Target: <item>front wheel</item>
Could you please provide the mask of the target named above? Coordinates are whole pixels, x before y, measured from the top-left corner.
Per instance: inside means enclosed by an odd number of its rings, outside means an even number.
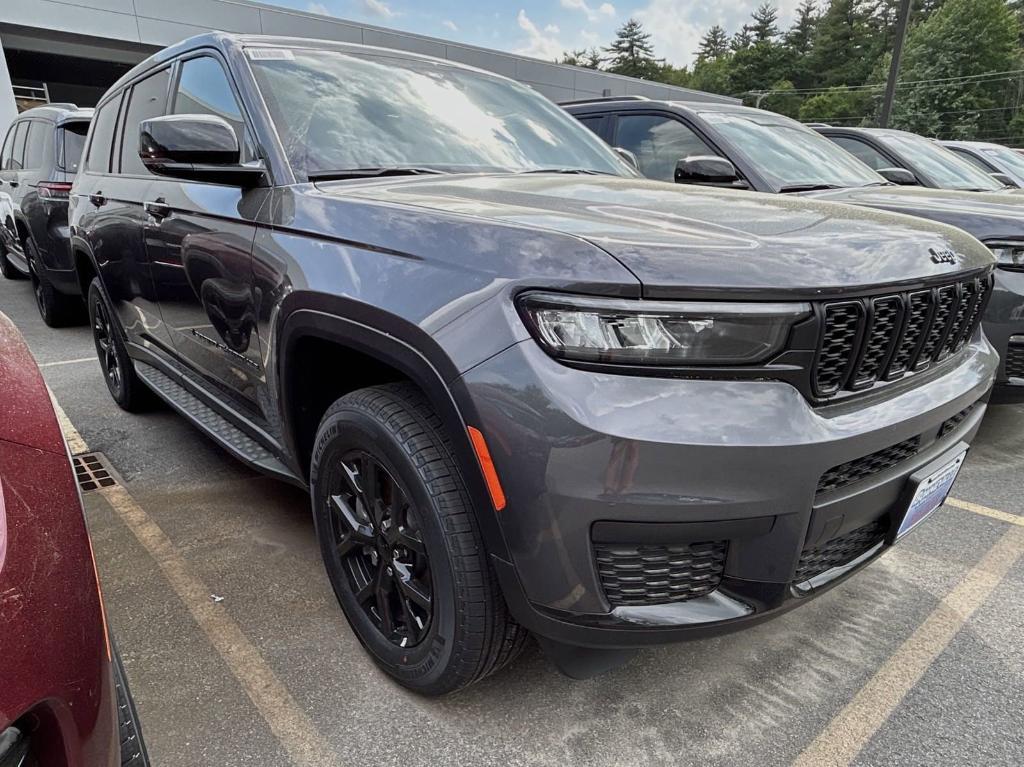
[[[523,646],[527,634],[509,615],[486,552],[470,500],[440,420],[420,390],[405,383],[366,388],[342,397],[330,407],[319,425],[311,469],[311,484],[317,533],[331,585],[356,635],[379,667],[406,687],[425,695],[449,693],[485,676],[511,661]]]
[[[94,343],[106,384],[112,397],[121,408],[130,412],[136,412],[149,408],[153,398],[150,392],[138,377],[127,351],[122,331],[98,277],[90,283],[87,302]]]

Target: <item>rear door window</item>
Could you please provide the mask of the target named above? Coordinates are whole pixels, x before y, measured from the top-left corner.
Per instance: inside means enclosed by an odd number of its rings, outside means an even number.
[[[997,170],[973,153],[962,149],[958,147],[946,147],[956,154],[962,159],[970,163],[986,173],[991,173]]]
[[[8,170],[17,171],[23,169],[24,151],[28,126],[28,121],[20,121],[16,126],[13,142],[12,153],[10,157],[5,163],[4,170]]]
[[[58,132],[58,168],[68,173],[77,173],[82,159],[84,145],[89,126],[87,121],[65,123]]]
[[[163,115],[165,112],[170,73],[168,69],[164,69],[136,83],[130,92],[122,132],[120,160],[120,170],[121,174],[150,175],[138,155],[139,141],[139,126],[142,121]]]
[[[86,170],[99,173],[108,173],[117,119],[122,98],[118,95],[100,107],[94,117],[94,126],[85,161]]]
[[[675,169],[678,161],[687,157],[702,155],[719,155],[690,128],[675,118],[657,115],[619,115],[614,145],[630,151],[637,157],[640,170],[645,177],[665,181],[674,181]]]
[[[12,156],[13,147],[17,124],[12,124],[7,133],[5,139],[2,152],[0,155],[0,170],[7,170]]]

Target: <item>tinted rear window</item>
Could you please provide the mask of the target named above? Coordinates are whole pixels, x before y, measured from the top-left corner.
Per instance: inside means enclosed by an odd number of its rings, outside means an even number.
[[[66,123],[60,130],[58,136],[58,167],[68,173],[77,173],[81,162],[89,123],[85,121]]]
[[[53,137],[54,129],[51,123],[40,121],[31,121],[25,148],[24,165],[24,170],[41,170],[52,169],[53,157]]]

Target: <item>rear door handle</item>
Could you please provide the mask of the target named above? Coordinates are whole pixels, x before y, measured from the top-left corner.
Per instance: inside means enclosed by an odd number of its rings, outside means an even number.
[[[102,192],[99,192],[90,194],[88,199],[94,206],[99,207],[103,206],[106,202],[106,199]]]
[[[13,180],[8,182],[11,187],[14,188],[18,187],[21,183],[15,180]]]
[[[162,197],[154,201],[144,201],[143,206],[147,213],[157,219],[162,219],[167,217],[172,212],[170,207]]]

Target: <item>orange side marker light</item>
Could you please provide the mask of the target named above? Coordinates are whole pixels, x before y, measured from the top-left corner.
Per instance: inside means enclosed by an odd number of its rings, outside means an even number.
[[[506,505],[506,498],[483,434],[476,428],[469,426],[468,431],[472,444],[485,479],[492,503],[496,511],[502,511]]]

